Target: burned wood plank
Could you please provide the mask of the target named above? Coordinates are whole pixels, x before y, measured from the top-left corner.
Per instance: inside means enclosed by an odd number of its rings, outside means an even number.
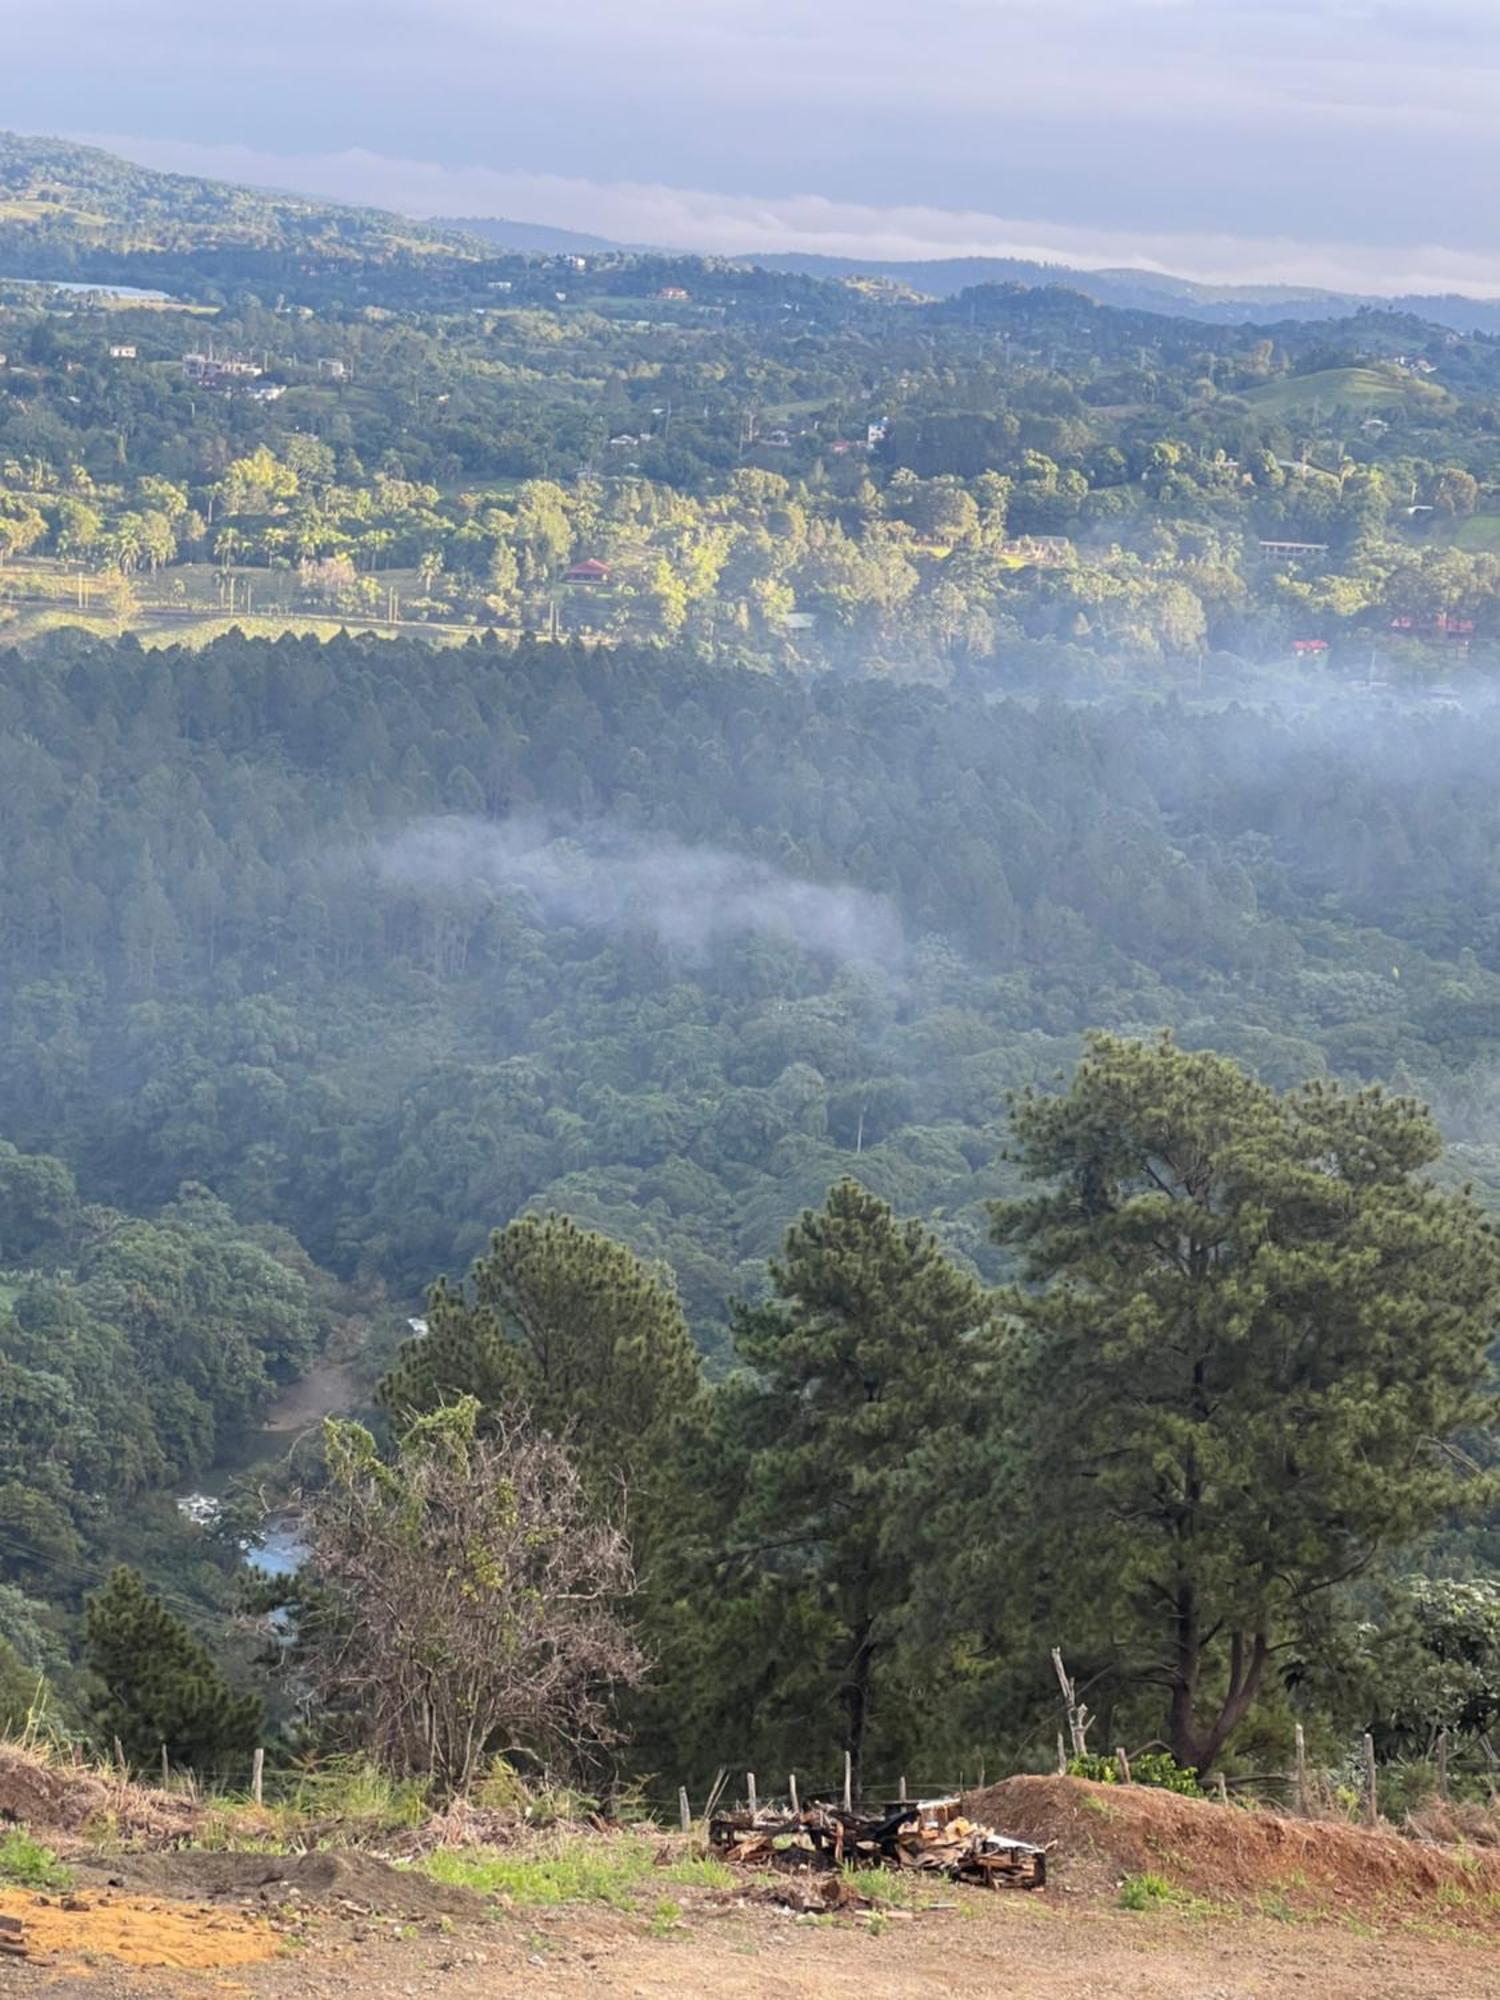
[[[1045,1883],[1045,1855],[1041,1849],[964,1818],[957,1796],[923,1801],[897,1801],[875,1817],[827,1803],[715,1813],[709,1824],[709,1842],[727,1859],[738,1864],[783,1870],[835,1870],[843,1866],[913,1869],[980,1886],[1042,1887]]]

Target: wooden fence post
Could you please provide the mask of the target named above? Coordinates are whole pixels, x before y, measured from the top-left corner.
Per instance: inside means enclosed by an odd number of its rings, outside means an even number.
[[[1441,1727],[1438,1733],[1437,1742],[1437,1790],[1439,1799],[1446,1803],[1449,1797],[1448,1756],[1448,1732],[1446,1727]]]
[[[160,1750],[161,1762],[161,1781],[163,1790],[169,1789],[170,1779],[170,1766],[167,1746],[163,1743]]]
[[[1064,1734],[1060,1730],[1057,1734],[1057,1774],[1061,1776],[1067,1773],[1068,1762]]]
[[[852,1812],[853,1804],[852,1754],[847,1748],[844,1754],[843,1804],[845,1812]]]
[[[908,1783],[906,1775],[902,1774],[899,1781],[899,1803],[905,1803],[908,1801]]]
[[[757,1786],[755,1773],[751,1770],[747,1775],[747,1797],[749,1811],[752,1819],[757,1815],[758,1807]]]
[[[794,1816],[800,1815],[800,1804],[799,1800],[796,1775],[793,1773],[789,1775],[789,1791],[792,1811]]]
[[[1378,1822],[1378,1800],[1375,1749],[1372,1734],[1365,1732],[1363,1742],[1366,1798],[1365,1803],[1366,1823],[1373,1828]]]
[[[263,1747],[257,1747],[254,1752],[252,1764],[251,1789],[252,1802],[258,1807],[263,1806],[263,1787],[265,1752]]]
[[[1125,1748],[1117,1745],[1116,1754],[1116,1762],[1119,1779],[1122,1784],[1128,1785],[1132,1782],[1130,1764]]]
[[[692,1824],[691,1810],[688,1793],[686,1787],[679,1787],[679,1807],[681,1831],[685,1834],[690,1833]]]
[[[114,1757],[117,1768],[122,1778],[128,1776],[128,1768],[121,1740],[116,1734],[113,1740]]]
[[[1294,1732],[1295,1758],[1294,1791],[1296,1811],[1301,1817],[1307,1817],[1309,1808],[1307,1784],[1305,1737],[1303,1725],[1297,1723]]]

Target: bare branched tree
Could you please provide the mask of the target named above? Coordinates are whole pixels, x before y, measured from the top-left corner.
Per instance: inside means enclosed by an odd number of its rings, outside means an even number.
[[[641,1679],[646,1662],[617,1609],[634,1587],[629,1548],[620,1532],[590,1512],[577,1471],[564,1447],[516,1417],[478,1427],[479,1406],[471,1397],[418,1419],[384,1460],[369,1432],[355,1423],[326,1425],[327,1485],[308,1501],[312,1567],[323,1599],[307,1633],[313,1682],[328,1710],[347,1719],[351,1734],[391,1769],[428,1776],[453,1792],[467,1791],[492,1755],[522,1756],[545,1766],[577,1764],[588,1747],[610,1739],[610,1692]]]

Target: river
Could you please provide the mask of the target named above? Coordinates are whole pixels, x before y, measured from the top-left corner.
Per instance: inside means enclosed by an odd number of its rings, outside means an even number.
[[[224,1493],[231,1483],[262,1472],[282,1471],[302,1438],[314,1432],[326,1416],[342,1414],[360,1406],[360,1392],[352,1371],[346,1363],[325,1360],[300,1380],[288,1386],[274,1402],[263,1425],[245,1427],[222,1438],[218,1458],[191,1491],[177,1497],[178,1511],[207,1529],[218,1519]],[[293,1514],[273,1512],[266,1517],[255,1540],[240,1544],[245,1562],[273,1576],[292,1575],[308,1554],[299,1519]]]

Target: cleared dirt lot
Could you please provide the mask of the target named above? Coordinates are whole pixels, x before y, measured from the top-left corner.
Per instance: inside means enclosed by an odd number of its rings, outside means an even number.
[[[687,1930],[656,1937],[639,1921],[594,1911],[527,1915],[415,1938],[361,1939],[346,1926],[263,1963],[212,1972],[134,1971],[100,1961],[76,1968],[21,1966],[0,1970],[0,1988],[25,2000],[45,1994],[61,2000],[185,2000],[192,1995],[239,1995],[245,2000],[412,2000],[412,1996],[596,1996],[596,2000],[646,2000],[691,1994],[733,2000],[771,1995],[840,2000],[950,1995],[959,2000],[1310,2000],[1484,2000],[1500,1995],[1500,1943],[1479,1936],[1359,1935],[1346,1926],[1076,1909],[1050,1891],[1046,1899],[987,1902],[975,1915],[940,1912],[891,1923],[877,1936],[856,1922],[815,1923],[762,1912],[687,1916]]]

